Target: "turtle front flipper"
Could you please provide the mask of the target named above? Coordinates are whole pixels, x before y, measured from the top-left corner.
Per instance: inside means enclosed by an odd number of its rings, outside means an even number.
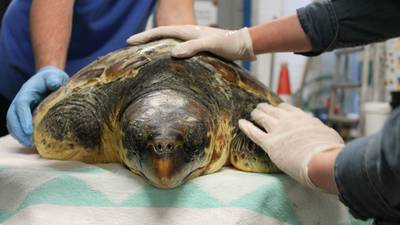
[[[231,145],[230,159],[230,163],[236,168],[243,171],[256,172],[264,173],[268,173],[281,172],[272,162],[266,152],[248,138],[246,137],[244,133],[239,130],[237,132],[233,132],[237,135],[233,139]]]
[[[238,122],[240,118],[249,119],[250,113],[255,107],[258,102],[268,102],[268,99],[253,99],[252,103],[250,99],[242,102],[247,102],[246,106],[245,104],[239,105],[243,111],[237,110],[238,114],[236,114],[232,120],[233,133],[234,135],[231,142],[230,147],[230,155],[229,160],[232,165],[236,168],[244,171],[268,173],[281,172],[270,159],[267,153],[259,146],[252,141],[240,130],[238,126]]]
[[[113,126],[109,121],[111,110],[107,100],[107,95],[99,90],[91,90],[86,92],[74,93],[51,106],[46,110],[39,111],[35,118],[34,142],[35,146],[42,157],[50,159],[69,160],[77,160],[89,163],[114,162],[119,162],[118,158],[113,149],[117,143],[118,137],[112,137],[119,133],[113,131]],[[47,108],[46,104],[40,107]]]

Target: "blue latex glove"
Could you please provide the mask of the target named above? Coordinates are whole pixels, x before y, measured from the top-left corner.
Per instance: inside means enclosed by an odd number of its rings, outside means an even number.
[[[32,110],[51,92],[57,89],[65,82],[69,79],[69,76],[63,71],[55,67],[48,66],[42,68],[23,85],[13,100],[7,113],[7,127],[11,135],[15,138],[22,144],[26,146],[32,146],[32,135],[33,131],[32,116]]]

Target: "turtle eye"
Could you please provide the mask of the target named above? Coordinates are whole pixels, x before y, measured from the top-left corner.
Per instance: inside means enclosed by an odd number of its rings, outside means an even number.
[[[195,125],[190,127],[187,131],[184,137],[184,141],[185,159],[188,161],[192,161],[199,157],[201,157],[204,153],[204,149],[208,142],[207,137],[207,130],[203,123],[196,123]]]
[[[141,149],[144,149],[148,138],[148,135],[145,128],[140,122],[135,121],[130,123],[129,123],[125,130],[124,142],[124,146],[128,149],[128,157],[137,157]]]

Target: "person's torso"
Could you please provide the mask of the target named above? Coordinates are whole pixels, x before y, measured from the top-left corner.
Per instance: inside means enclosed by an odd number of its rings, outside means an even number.
[[[80,69],[98,57],[106,54],[112,51],[126,46],[126,39],[131,35],[144,30],[147,20],[153,9],[155,4],[155,0],[76,0],[74,6],[72,30],[67,57],[67,61],[65,69],[68,74],[72,75]],[[0,34],[0,67],[5,66],[11,66],[16,68],[25,76],[25,80],[35,73],[33,53],[31,43],[29,29],[29,13],[32,0],[13,0],[10,5],[3,19]],[[0,79],[3,80],[13,79],[13,75],[7,74],[0,74]]]

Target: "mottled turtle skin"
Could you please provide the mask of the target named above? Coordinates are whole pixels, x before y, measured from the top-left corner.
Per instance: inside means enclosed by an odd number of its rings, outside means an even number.
[[[47,97],[37,108],[34,115],[34,132],[33,139],[35,147],[43,158],[65,160],[77,160],[89,163],[97,163],[120,162],[158,188],[173,188],[194,177],[215,172],[228,163],[239,170],[257,172],[274,172],[278,171],[264,151],[248,139],[238,128],[238,119],[243,118],[249,119],[250,113],[259,102],[267,102],[275,106],[282,101],[277,96],[237,65],[223,60],[209,54],[202,54],[186,59],[175,59],[170,56],[170,51],[179,42],[171,39],[166,39],[118,50],[96,60],[81,70],[59,89]]]

